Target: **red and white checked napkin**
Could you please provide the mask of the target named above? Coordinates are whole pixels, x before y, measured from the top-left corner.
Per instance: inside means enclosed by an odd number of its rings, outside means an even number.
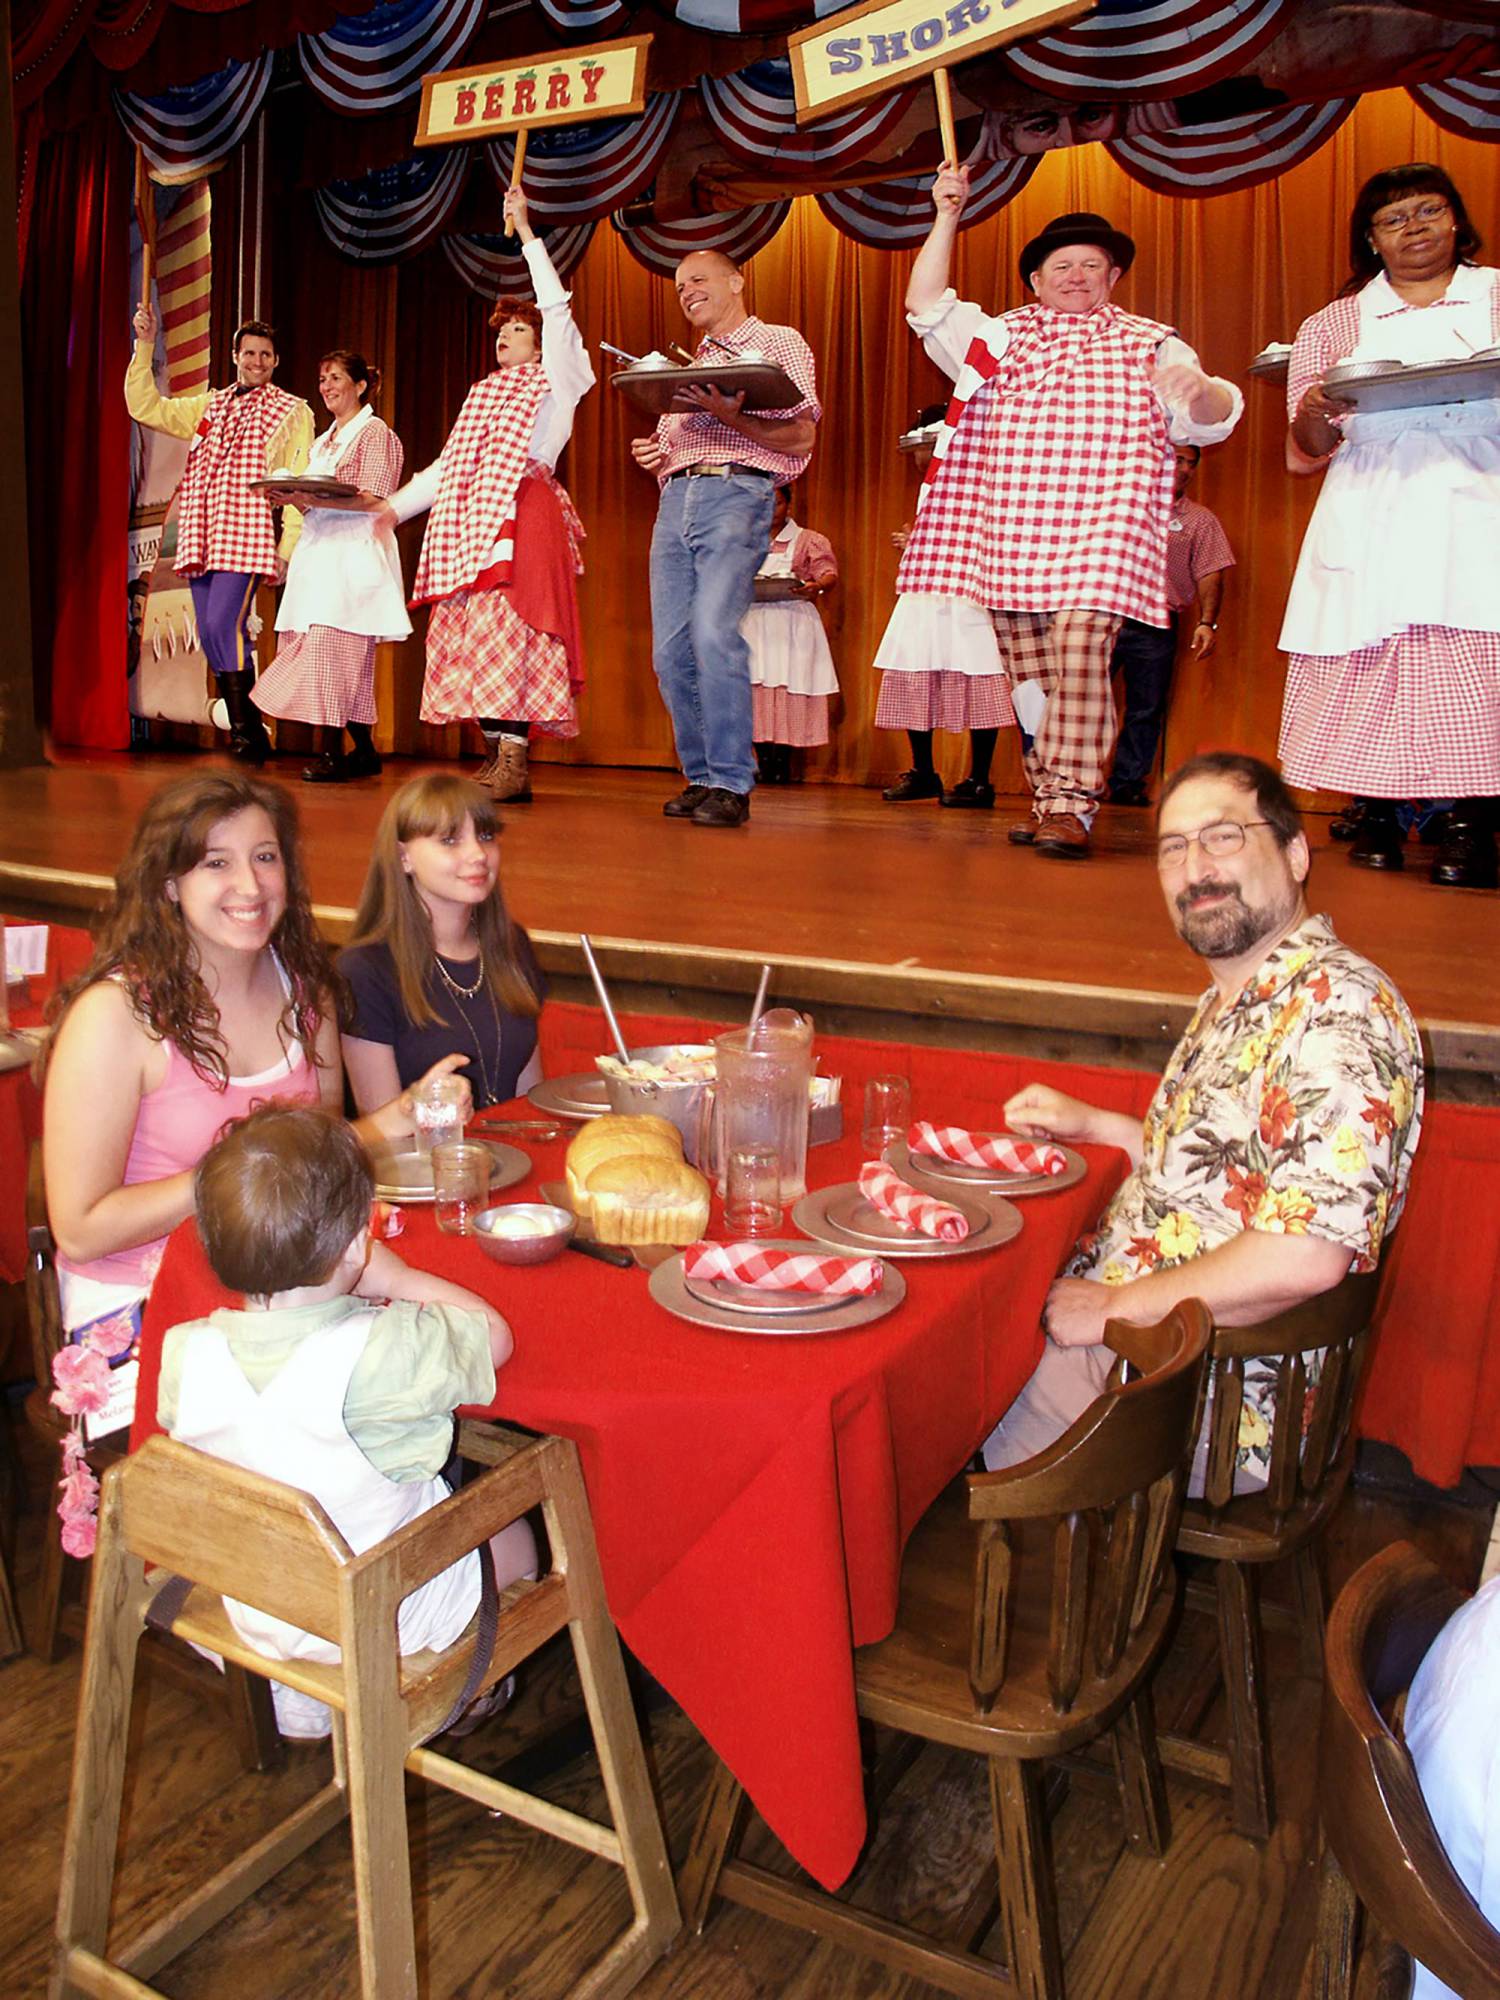
[[[882,1261],[875,1257],[848,1257],[817,1252],[792,1252],[747,1241],[724,1244],[701,1241],[687,1247],[684,1253],[684,1276],[699,1282],[729,1282],[770,1292],[793,1291],[821,1294],[836,1298],[871,1295],[881,1290],[884,1280]]]
[[[969,1225],[961,1211],[905,1183],[882,1161],[871,1161],[862,1166],[858,1178],[859,1190],[866,1200],[882,1214],[909,1230],[941,1241],[956,1242],[964,1240],[969,1233]]]
[[[1056,1145],[1034,1143],[1004,1135],[977,1135],[963,1128],[935,1125],[922,1120],[910,1126],[906,1142],[911,1153],[969,1166],[997,1168],[1012,1174],[1056,1175],[1065,1171],[1068,1163],[1064,1149]]]

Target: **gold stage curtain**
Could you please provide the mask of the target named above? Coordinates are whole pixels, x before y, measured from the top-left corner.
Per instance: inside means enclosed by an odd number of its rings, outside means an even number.
[[[1301,319],[1333,298],[1347,273],[1347,221],[1356,190],[1373,171],[1411,159],[1433,160],[1452,173],[1493,256],[1500,236],[1500,153],[1440,130],[1403,90],[1366,96],[1329,144],[1295,171],[1249,192],[1206,198],[1167,199],[1128,179],[1097,144],[1047,155],[1016,201],[960,238],[954,280],[958,292],[1000,310],[1023,302],[1015,264],[1022,245],[1059,212],[1098,210],[1137,240],[1137,261],[1115,296],[1122,305],[1178,326],[1210,370],[1245,382],[1247,414],[1231,441],[1205,456],[1193,493],[1221,517],[1237,554],[1213,660],[1179,667],[1166,746],[1168,762],[1223,744],[1275,758],[1285,666],[1275,644],[1289,581],[1317,485],[1285,474],[1283,392],[1245,377],[1247,363],[1269,339],[1291,339]],[[747,273],[751,309],[801,328],[816,353],[824,416],[813,461],[797,493],[797,518],[831,538],[842,578],[825,611],[843,694],[832,743],[808,757],[811,774],[857,784],[888,777],[907,763],[905,740],[872,728],[879,681],[870,664],[893,600],[894,534],[911,515],[917,477],[894,443],[919,408],[942,397],[945,385],[905,326],[901,304],[911,254],[865,249],[842,237],[806,197]],[[580,735],[567,745],[542,742],[539,756],[583,763],[671,766],[671,736],[651,672],[647,561],[655,490],[629,459],[628,440],[647,425],[609,385],[599,337],[639,353],[684,333],[670,282],[648,275],[604,222],[572,280],[576,314],[602,379],[583,404],[561,470],[589,530],[581,598],[589,661]],[[360,347],[387,370],[380,408],[397,424],[411,470],[435,456],[467,386],[487,364],[486,310],[434,249],[405,265],[378,271],[339,260],[296,197],[271,252],[285,384],[313,395],[317,356],[334,343]],[[456,755],[461,732],[419,726],[421,636],[382,653],[378,687],[383,747],[429,755]],[[1024,789],[1013,731],[1005,734],[994,774],[1004,788]],[[961,775],[965,747],[942,738],[944,770]],[[407,576],[414,570],[420,523],[403,531]]]

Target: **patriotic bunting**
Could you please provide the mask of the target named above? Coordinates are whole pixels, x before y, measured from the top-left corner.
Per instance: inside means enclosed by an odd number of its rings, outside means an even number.
[[[678,93],[651,96],[640,117],[537,129],[529,135],[523,183],[534,225],[561,225],[594,220],[636,198],[653,181],[676,124],[682,100]],[[514,135],[489,141],[488,156],[501,187],[509,186],[514,147]]]
[[[1316,152],[1353,111],[1357,99],[1346,98],[1319,105],[1295,105],[1270,113],[1254,113],[1216,123],[1157,133],[1139,132],[1107,144],[1108,153],[1132,178],[1158,192],[1171,195],[1225,193],[1249,188],[1282,174]]]
[[[1500,141],[1500,71],[1489,71],[1471,77],[1455,78],[1440,84],[1422,84],[1411,87],[1410,93],[1435,122],[1458,136],[1487,141]]]
[[[195,180],[226,157],[240,143],[260,109],[272,75],[273,55],[268,51],[249,63],[231,63],[211,76],[148,98],[121,91],[115,92],[115,101],[126,130],[141,148],[154,176],[165,184]]]
[[[701,76],[697,87],[708,118],[732,155],[747,166],[770,173],[774,168],[789,178],[833,171],[858,163],[897,128],[919,93],[919,85],[897,90],[884,97],[864,101],[798,128],[791,65],[784,58],[763,61],[723,78]]]
[[[805,26],[811,21],[841,11],[849,0],[815,0],[810,8],[806,0],[670,0],[671,11],[686,26],[724,35],[745,36],[778,33]]]
[[[824,216],[842,234],[867,247],[891,250],[916,247],[924,240],[933,222],[930,174],[817,194],[815,198]],[[1037,165],[1036,157],[1013,156],[981,166],[972,172],[971,184],[960,227],[966,230],[1001,209],[1027,184]]]
[[[624,32],[633,8],[622,0],[538,0],[542,10],[564,34],[582,41],[610,38]]]
[[[300,36],[297,50],[302,69],[311,87],[335,109],[352,115],[381,111],[420,91],[423,74],[457,65],[485,14],[485,0],[383,0],[366,13],[338,18],[325,33]]]
[[[335,181],[315,193],[314,203],[322,228],[335,249],[353,261],[387,263],[411,255],[443,231],[462,193],[472,157],[471,149],[459,147],[450,151],[427,153],[373,172],[356,181]]]
[[[530,272],[516,239],[491,234],[455,234],[443,237],[441,249],[464,282],[481,297],[491,302],[501,295],[533,297]],[[591,222],[544,233],[547,251],[559,278],[564,281],[580,262],[597,225]]]
[[[1002,52],[1005,63],[1024,80],[1048,92],[1068,97],[1179,96],[1199,90],[1241,71],[1292,16],[1292,0],[1100,0],[1095,12],[1059,31],[1012,44]]]
[[[683,258],[696,250],[721,250],[737,263],[749,260],[773,239],[785,220],[792,204],[785,201],[663,224],[629,227],[615,214],[610,219],[630,251],[642,265],[659,276],[672,277]]]

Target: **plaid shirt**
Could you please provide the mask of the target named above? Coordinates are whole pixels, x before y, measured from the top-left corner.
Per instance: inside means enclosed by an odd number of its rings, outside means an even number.
[[[1200,504],[1185,498],[1175,505],[1168,528],[1166,566],[1168,603],[1175,613],[1190,607],[1198,593],[1198,584],[1207,576],[1235,566],[1235,556],[1217,516]]]
[[[704,413],[673,413],[660,417],[655,437],[669,454],[658,475],[660,483],[687,466],[700,462],[745,464],[773,474],[780,483],[790,483],[803,473],[812,451],[795,456],[748,437]],[[816,396],[815,361],[807,342],[793,328],[765,323],[752,314],[728,336],[704,336],[695,355],[704,365],[730,360],[748,347],[756,348],[767,362],[780,366],[803,392],[803,400],[793,408],[782,410],[745,410],[744,414],[774,421],[807,418],[817,424],[823,412]]]

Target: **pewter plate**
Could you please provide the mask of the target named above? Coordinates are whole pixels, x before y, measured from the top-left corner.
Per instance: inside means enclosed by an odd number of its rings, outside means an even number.
[[[249,489],[274,503],[283,501],[294,495],[315,505],[323,501],[339,501],[356,497],[360,490],[356,485],[330,476],[306,474],[291,478],[270,478],[249,482]]]
[[[688,1276],[684,1268],[681,1285],[688,1296],[702,1304],[750,1314],[806,1315],[824,1310],[829,1302],[827,1295],[807,1292],[769,1290],[728,1281],[700,1280]],[[780,1239],[773,1246],[769,1241],[763,1247],[785,1248],[806,1255],[806,1245]]]
[[[759,1335],[797,1336],[848,1331],[867,1325],[889,1314],[906,1296],[906,1283],[900,1271],[888,1262],[884,1265],[882,1289],[877,1293],[838,1300],[819,1299],[816,1311],[787,1315],[704,1301],[686,1289],[683,1254],[679,1253],[653,1270],[648,1287],[654,1301],[676,1316],[691,1323],[716,1329]],[[769,1246],[805,1253],[806,1243],[796,1239],[777,1239]]]
[[[409,1204],[429,1203],[435,1200],[430,1153],[420,1153],[410,1141],[370,1151],[376,1178],[375,1194],[378,1199]],[[533,1166],[529,1156],[520,1149],[498,1141],[476,1138],[474,1142],[483,1144],[492,1156],[491,1195],[527,1178]]]
[[[756,576],[754,580],[754,602],[759,603],[773,603],[791,601],[812,601],[809,593],[799,579],[788,575]]]
[[[621,390],[636,407],[653,414],[694,408],[682,395],[683,390],[695,386],[717,388],[728,397],[744,391],[746,411],[790,409],[804,401],[804,393],[780,367],[770,362],[744,362],[626,369],[611,375],[612,385]]]
[[[793,1208],[792,1220],[808,1237],[841,1250],[878,1251],[883,1258],[939,1259],[982,1253],[1002,1246],[1021,1232],[1022,1215],[1009,1201],[988,1191],[963,1199],[945,1192],[944,1197],[970,1221],[970,1235],[956,1244],[904,1230],[866,1202],[856,1183],[846,1183],[806,1194]]]
[[[536,1108],[552,1116],[578,1121],[591,1119],[609,1110],[606,1080],[596,1072],[583,1072],[543,1080],[528,1091],[528,1099]]]
[[[944,1191],[956,1187],[1001,1194],[1011,1198],[1026,1197],[1059,1191],[1073,1186],[1086,1177],[1087,1163],[1074,1149],[1064,1147],[1068,1165],[1058,1175],[1015,1173],[996,1167],[964,1165],[913,1152],[904,1141],[894,1141],[883,1156],[901,1178],[914,1178],[917,1183],[940,1184]],[[975,1138],[1012,1137],[1017,1135],[975,1132]]]
[[[1500,398],[1500,354],[1489,350],[1463,360],[1407,366],[1375,361],[1347,363],[1329,369],[1323,380],[1324,389],[1330,394],[1350,403],[1356,410],[1375,412],[1395,409],[1436,406]]]

